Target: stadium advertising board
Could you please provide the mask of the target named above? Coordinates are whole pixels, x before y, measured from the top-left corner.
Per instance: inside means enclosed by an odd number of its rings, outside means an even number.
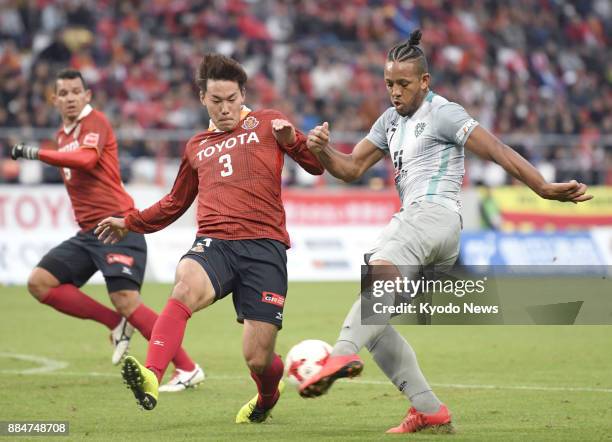
[[[559,274],[564,272],[564,266],[572,265],[591,266],[608,265],[612,262],[603,255],[597,246],[597,241],[591,232],[537,233],[501,233],[500,232],[466,232],[462,234],[461,243],[460,258],[461,264],[477,266],[514,266],[547,265],[551,269],[558,268]]]
[[[400,205],[394,191],[374,192],[351,191],[321,192],[309,190],[292,190],[282,192],[287,214],[287,224],[292,240],[292,247],[288,252],[288,271],[291,280],[358,280],[364,252]],[[24,284],[31,270],[48,250],[74,235],[78,230],[67,193],[63,186],[0,186],[0,284]],[[148,251],[148,263],[145,280],[157,282],[173,282],[177,262],[190,246],[196,231],[195,215],[192,207],[182,218],[162,231],[147,235]],[[139,208],[144,208],[161,198],[165,192],[161,189],[150,187],[128,186],[128,191]],[[101,276],[97,274],[90,282],[103,283]]]
[[[505,186],[491,189],[490,194],[499,211],[502,221],[502,230],[506,231],[517,230],[521,231],[570,229],[577,228],[588,228],[596,226],[612,226],[612,187],[600,186],[593,186],[589,188],[589,193],[595,196],[588,204],[581,204],[577,205],[542,199],[525,186]],[[487,194],[483,190],[482,197]]]
[[[24,284],[33,268],[47,251],[74,235],[80,229],[75,221],[68,195],[63,186],[0,186],[0,284]],[[145,207],[162,196],[162,192],[153,188],[127,188],[140,207]],[[146,272],[148,279],[154,281],[172,282],[175,268],[171,268],[173,273],[161,275],[151,271]],[[176,238],[182,227],[174,226],[162,233],[162,237],[174,238],[174,244],[181,244]],[[149,255],[149,264],[165,257],[164,249],[154,247]],[[186,234],[183,250],[187,248],[193,236],[194,228],[188,228]],[[96,283],[104,283],[101,275],[97,272],[89,282]],[[160,240],[151,238],[159,233],[146,237],[150,246]],[[180,255],[175,255],[174,249],[169,249],[169,253],[174,257],[174,267]],[[173,247],[178,251],[178,245]]]
[[[282,195],[287,217],[287,224],[291,226],[304,225],[330,226],[359,225],[386,225],[394,214],[400,209],[400,203],[396,191],[392,189],[384,191],[369,191],[361,189],[356,190],[324,191],[302,190],[284,190]]]
[[[400,204],[394,192],[285,190],[283,194],[287,215],[287,224],[292,240],[292,247],[288,252],[288,264],[289,278],[294,281],[325,280],[358,280],[364,255]],[[32,269],[49,249],[75,234],[77,230],[67,193],[62,186],[0,186],[0,284],[23,284]],[[592,232],[543,234],[496,233],[492,232],[462,233],[461,262],[472,265],[571,264],[595,265],[612,263],[612,228],[598,228]],[[147,236],[149,252],[146,280],[157,282],[172,282],[177,262],[192,243],[196,227],[193,207],[178,221],[164,230]],[[128,191],[141,209],[163,197],[164,190],[151,187],[128,186]],[[90,282],[103,283],[101,277],[97,274]]]

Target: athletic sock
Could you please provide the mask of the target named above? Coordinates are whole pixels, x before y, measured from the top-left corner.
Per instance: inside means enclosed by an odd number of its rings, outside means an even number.
[[[411,402],[418,411],[429,414],[437,412],[441,404],[424,377],[418,364],[415,352],[405,339],[390,325],[362,325],[361,314],[361,299],[358,299],[352,307],[344,322],[341,332],[332,352],[332,356],[346,355],[358,353],[363,346],[367,347],[378,365],[393,383]]]
[[[361,314],[361,297],[353,305],[344,322],[338,339],[331,354],[332,356],[336,356],[354,354],[358,353],[367,343],[375,339],[384,329],[387,325],[362,325]]]
[[[441,403],[429,386],[418,364],[415,352],[406,340],[391,326],[387,325],[381,334],[367,346],[376,363],[392,382],[411,402],[417,411],[429,414],[435,413],[439,410]]]
[[[192,312],[186,305],[176,299],[170,298],[154,325],[149,343],[145,366],[153,371],[160,382],[169,363],[173,358],[177,352],[183,339],[187,321],[191,316]]]
[[[138,307],[134,311],[128,318],[128,322],[134,326],[148,342],[150,340],[154,326],[159,316],[154,311],[141,302]],[[182,347],[179,348],[172,361],[176,368],[186,371],[191,371],[195,369],[195,364]]]
[[[269,365],[263,372],[259,374],[251,370],[251,376],[257,386],[259,395],[257,405],[265,409],[269,409],[273,407],[278,399],[279,396],[278,385],[283,375],[284,367],[282,360],[277,354],[274,354],[272,361]]]
[[[51,289],[41,298],[41,303],[48,305],[61,312],[71,316],[83,319],[90,319],[105,325],[111,330],[115,328],[121,320],[121,316],[115,311],[96,301],[82,292],[75,286],[71,284],[63,284]]]

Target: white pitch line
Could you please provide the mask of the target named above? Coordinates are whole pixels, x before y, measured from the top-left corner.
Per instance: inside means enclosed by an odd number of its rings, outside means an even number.
[[[479,389],[495,389],[518,390],[545,391],[566,391],[589,392],[595,392],[612,393],[612,388],[581,387],[568,387],[540,386],[518,385],[499,386],[495,385],[480,385],[458,384],[431,384],[435,387],[447,388],[466,389],[474,388]]]
[[[43,374],[50,375],[66,376],[79,377],[98,377],[119,378],[121,373],[93,372],[68,372],[60,371],[58,372],[53,372],[45,373]]]
[[[471,384],[458,384],[436,383],[429,384],[434,387],[444,388],[465,389],[494,389],[517,390],[548,391],[568,391],[591,392],[595,392],[612,393],[612,388],[580,387],[567,387],[527,385],[507,385]],[[364,380],[357,379],[353,380],[348,380],[348,382],[355,382],[365,384],[383,385],[390,384],[390,381],[382,380]]]
[[[542,391],[581,392],[589,392],[612,393],[612,388],[581,387],[563,386],[514,385],[469,384],[432,383],[431,386],[440,388],[463,389],[507,390]],[[120,373],[96,372],[76,372],[60,371],[32,372],[33,368],[29,370],[8,370],[0,371],[0,374],[21,374],[25,375],[38,374],[81,377],[97,377],[120,378]],[[205,381],[234,381],[247,380],[248,378],[243,376],[221,375],[207,376]],[[345,380],[340,381],[358,384],[371,385],[390,385],[390,381],[386,380],[377,380],[357,379]],[[0,353],[0,357],[6,354]]]
[[[0,358],[4,358],[15,359],[40,364],[39,367],[17,370],[0,370],[0,374],[16,374],[29,375],[50,373],[64,368],[68,366],[68,362],[59,361],[39,356],[33,355],[21,354],[5,352],[0,352]]]

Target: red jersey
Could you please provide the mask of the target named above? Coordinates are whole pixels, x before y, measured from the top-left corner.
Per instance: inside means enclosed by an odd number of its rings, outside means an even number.
[[[61,127],[56,134],[58,151],[71,151],[81,148],[95,148],[99,156],[95,167],[89,170],[65,168],[60,168],[73,208],[77,222],[82,230],[89,230],[96,226],[99,221],[110,216],[124,216],[134,208],[134,202],[124,188],[120,177],[117,142],[110,124],[104,114],[86,105],[76,123],[70,127]]]
[[[181,216],[198,196],[197,216],[198,235],[222,239],[275,239],[289,246],[289,237],[285,225],[285,214],[281,198],[281,175],[285,152],[311,174],[321,175],[324,170],[318,160],[306,147],[306,137],[296,129],[297,141],[291,146],[280,146],[273,135],[271,123],[272,119],[286,119],[280,112],[273,110],[260,110],[249,113],[233,130],[226,132],[207,131],[195,135],[187,144],[177,177],[170,193],[152,206],[142,211],[130,213],[125,219],[126,225],[130,230],[142,233],[149,233],[163,229]]]

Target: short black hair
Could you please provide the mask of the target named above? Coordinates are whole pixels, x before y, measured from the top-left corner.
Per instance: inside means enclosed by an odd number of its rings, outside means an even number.
[[[58,72],[56,76],[56,86],[57,84],[57,80],[64,79],[74,79],[79,78],[81,81],[83,85],[84,90],[88,89],[87,85],[80,71],[75,69],[69,68],[65,68]]]
[[[206,92],[207,88],[207,82],[209,79],[214,80],[224,80],[237,82],[240,90],[244,90],[248,78],[244,69],[238,61],[220,54],[214,53],[209,53],[204,56],[197,70],[195,81],[201,92]]]
[[[420,74],[428,72],[428,64],[424,52],[418,46],[422,36],[421,30],[417,29],[410,34],[409,40],[405,41],[394,46],[388,53],[387,60],[390,61],[402,62],[407,61],[412,62],[416,62]]]

